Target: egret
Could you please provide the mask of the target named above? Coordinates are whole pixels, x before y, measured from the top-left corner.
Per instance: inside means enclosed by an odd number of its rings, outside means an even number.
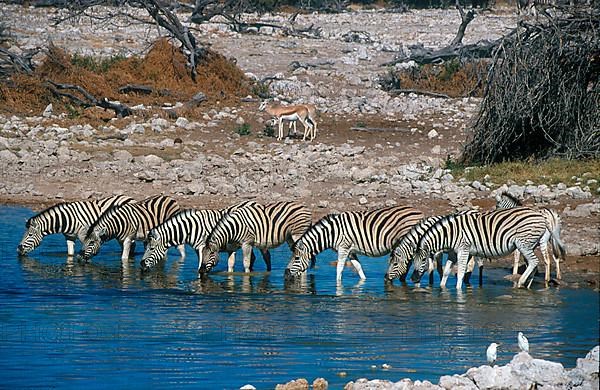
[[[487,361],[490,366],[493,366],[497,358],[497,347],[500,345],[492,342],[487,349],[486,354],[487,357]]]
[[[524,335],[522,332],[518,332],[518,345],[521,350],[528,353],[529,351],[529,344],[528,340]]]

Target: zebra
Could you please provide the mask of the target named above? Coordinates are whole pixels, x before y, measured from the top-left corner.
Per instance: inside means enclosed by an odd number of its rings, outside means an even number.
[[[546,208],[542,208],[538,210],[543,214],[546,219],[549,229],[555,231],[555,235],[560,236],[561,226],[561,218],[557,212],[551,209]],[[522,202],[517,198],[507,192],[503,192],[496,197],[496,209],[508,209],[522,206]],[[551,274],[551,265],[549,261],[550,257],[548,253],[543,256],[546,264],[545,271],[545,282],[549,282]],[[519,252],[515,251],[514,255],[513,274],[515,276],[518,272],[520,257],[521,257]],[[561,279],[562,277],[560,270],[560,259],[552,253],[556,268],[556,275],[557,279]]]
[[[41,242],[45,236],[52,234],[57,234],[61,233],[65,236],[67,244],[67,255],[71,258],[75,253],[75,240],[78,239],[83,243],[88,227],[97,220],[102,213],[114,206],[118,206],[127,203],[134,202],[133,198],[122,195],[116,195],[95,200],[90,200],[61,203],[50,207],[42,211],[36,215],[28,219],[26,223],[26,230],[17,248],[18,255],[25,255],[34,250]]]
[[[122,248],[121,260],[127,260],[135,240],[145,240],[149,231],[179,211],[179,206],[175,200],[168,196],[156,195],[134,203],[128,203],[108,210],[103,214],[89,227],[84,241],[84,245],[79,254],[79,260],[86,261],[97,254],[102,243],[114,238],[118,240]],[[179,248],[182,257],[186,257],[184,248],[182,244]]]
[[[366,211],[347,212],[326,215],[305,232],[296,243],[292,257],[285,271],[285,277],[290,279],[296,277],[305,271],[308,267],[310,260],[319,253],[330,248],[338,252],[336,275],[336,281],[340,285],[345,262],[348,257],[358,273],[361,280],[367,279],[357,258],[357,253],[373,257],[386,255],[410,229],[424,217],[422,212],[412,207],[406,206],[395,206]]]
[[[431,226],[443,218],[445,216],[432,216],[423,219],[411,228],[409,232],[403,236],[399,243],[393,250],[390,255],[388,269],[385,275],[385,279],[391,281],[396,278],[400,278],[404,282],[411,264],[413,256],[420,238]],[[433,278],[434,262],[437,266],[437,270],[441,280],[440,287],[445,287],[446,282],[451,270],[451,266],[457,259],[455,251],[449,251],[446,266],[442,272],[441,260],[442,250],[428,259],[429,269],[429,284],[433,285]],[[468,269],[467,274],[473,270],[476,261],[479,266],[479,285],[482,285],[483,280],[483,263],[481,259],[470,258],[468,265]],[[468,210],[455,214],[475,213],[479,212],[475,210]]]
[[[246,201],[232,206],[225,209],[211,210],[194,210],[190,209],[181,211],[167,220],[163,223],[152,229],[148,235],[148,243],[145,252],[141,261],[141,266],[143,270],[147,270],[156,265],[160,260],[164,258],[169,247],[188,243],[197,251],[198,257],[198,271],[202,264],[202,249],[204,248],[207,237],[224,215],[238,209],[255,203],[256,202]],[[228,253],[229,257],[228,266],[228,271],[233,273],[233,267],[235,259],[235,251],[238,247],[229,245],[225,249]],[[262,257],[268,259],[267,268],[270,271],[270,258],[267,250]]]
[[[255,203],[236,210],[223,216],[209,235],[202,251],[203,262],[199,272],[203,274],[208,273],[218,262],[217,251],[227,244],[241,246],[243,255],[244,272],[250,272],[252,265],[251,261],[252,247],[254,246],[262,250],[276,247],[286,241],[292,249],[295,241],[311,226],[312,221],[311,212],[306,206],[294,201],[285,201],[264,205]],[[269,265],[271,261],[265,258],[265,262]]]
[[[535,247],[539,244],[544,255],[548,241],[552,238],[553,249],[555,253],[564,256],[564,248],[556,231],[549,229],[547,221],[543,214],[536,210],[524,206],[510,209],[501,209],[479,214],[448,215],[431,226],[419,240],[414,258],[414,271],[411,279],[418,283],[428,264],[424,260],[432,253],[442,250],[452,249],[457,252],[458,264],[458,270],[457,289],[461,289],[467,262],[469,255],[491,258],[504,256],[516,249],[525,256],[528,262],[528,267],[519,280],[517,286],[522,288],[539,262],[534,252]]]

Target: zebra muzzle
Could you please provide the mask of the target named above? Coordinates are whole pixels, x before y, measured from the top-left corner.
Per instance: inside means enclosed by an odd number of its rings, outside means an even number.
[[[411,277],[411,281],[415,283],[416,283],[420,282],[422,275],[423,274],[415,270],[412,274]]]

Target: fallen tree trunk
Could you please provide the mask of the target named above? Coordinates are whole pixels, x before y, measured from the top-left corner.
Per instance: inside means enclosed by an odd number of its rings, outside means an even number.
[[[493,42],[485,41],[481,41],[475,44],[463,45],[462,42],[467,27],[470,22],[474,20],[476,14],[474,10],[469,10],[466,14],[460,5],[459,0],[456,0],[456,7],[461,17],[461,23],[455,36],[449,45],[440,49],[426,48],[421,44],[409,46],[410,54],[401,56],[396,58],[392,61],[382,64],[382,66],[392,66],[401,63],[413,61],[419,64],[438,64],[456,58],[491,58],[494,50],[497,47],[499,40]]]
[[[74,103],[83,107],[92,107],[96,106],[101,108],[113,110],[119,118],[125,117],[133,114],[133,111],[127,106],[120,103],[110,101],[106,98],[97,99],[82,87],[77,85],[57,83],[51,80],[47,80],[48,87],[55,96],[68,98]],[[82,95],[82,98],[68,92],[63,92],[67,90],[75,91]]]

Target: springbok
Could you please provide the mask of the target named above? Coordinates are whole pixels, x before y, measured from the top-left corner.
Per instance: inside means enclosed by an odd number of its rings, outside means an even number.
[[[269,104],[268,101],[263,101],[259,107],[259,111],[265,111],[278,119],[278,133],[277,140],[283,140],[283,121],[300,121],[304,127],[304,133],[303,140],[305,140],[308,136],[310,141],[316,137],[316,123],[311,115],[309,108],[305,105],[294,105],[286,106],[274,104]]]

